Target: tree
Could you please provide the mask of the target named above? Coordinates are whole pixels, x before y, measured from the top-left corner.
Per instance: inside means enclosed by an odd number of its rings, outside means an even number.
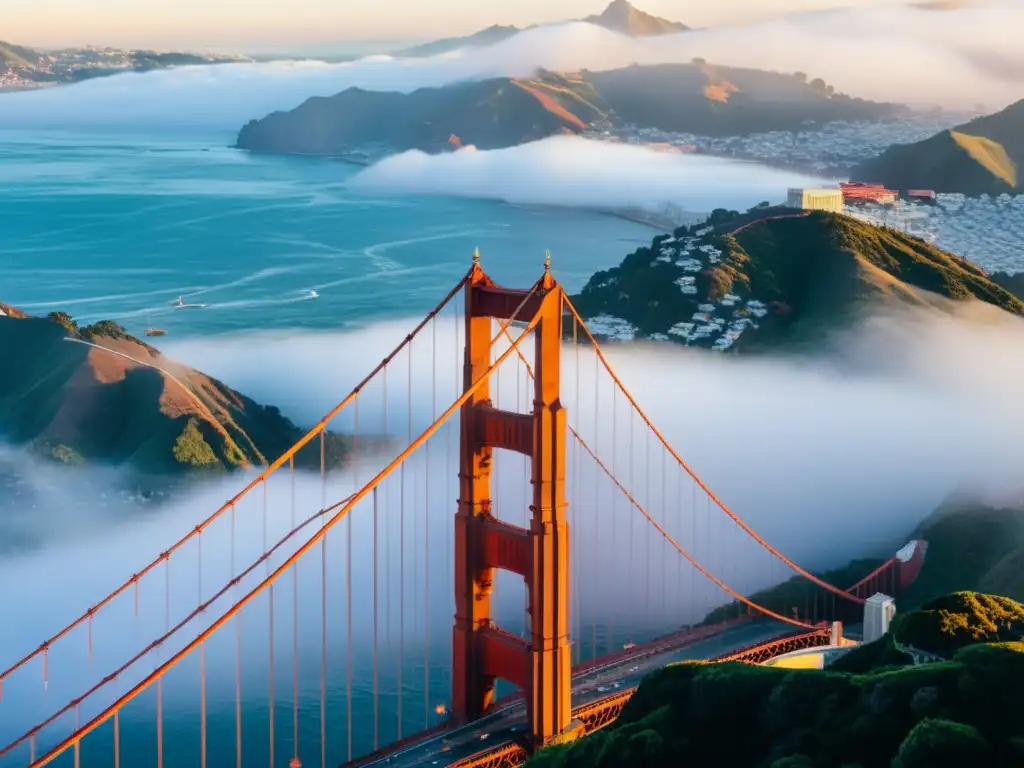
[[[60,325],[69,331],[73,333],[77,332],[77,322],[68,314],[65,312],[59,311],[57,312],[52,312],[47,315],[47,319]]]
[[[982,766],[991,764],[987,758],[990,751],[988,744],[975,727],[940,718],[926,718],[918,723],[906,736],[892,764],[892,768],[959,768],[963,766]]]
[[[803,72],[794,72],[794,77],[798,80],[803,83],[807,83],[808,79],[808,75]]]

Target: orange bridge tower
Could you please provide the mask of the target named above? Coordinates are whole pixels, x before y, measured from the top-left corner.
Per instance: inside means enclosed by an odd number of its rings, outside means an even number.
[[[572,737],[579,729],[573,728],[571,711],[571,643],[569,635],[569,538],[565,489],[567,420],[560,398],[560,352],[564,292],[550,274],[550,259],[546,260],[544,275],[530,291],[498,287],[482,270],[476,253],[466,289],[464,375],[466,389],[487,371],[492,362],[492,320],[535,320],[535,384],[532,413],[519,413],[492,407],[489,383],[484,383],[461,409],[460,494],[455,522],[455,614],[453,648],[453,716],[464,723],[482,716],[493,701],[495,680],[500,677],[522,688],[534,748]],[[515,451],[531,458],[533,490],[529,530],[498,520],[491,505],[490,479],[493,450]],[[527,642],[497,626],[491,615],[491,590],[496,568],[522,575],[529,597],[530,636]]]

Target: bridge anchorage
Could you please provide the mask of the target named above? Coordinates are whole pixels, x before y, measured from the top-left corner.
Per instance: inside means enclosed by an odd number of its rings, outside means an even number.
[[[521,765],[534,750],[594,731],[614,721],[645,674],[673,661],[727,659],[757,663],[788,653],[840,645],[840,622],[859,623],[869,602],[876,608],[871,632],[885,625],[892,605],[869,598],[879,593],[898,597],[922,565],[924,543],[909,545],[849,588],[835,587],[785,556],[720,499],[671,446],[620,379],[546,263],[541,278],[527,290],[503,288],[488,277],[475,254],[471,268],[442,301],[312,429],[213,513],[186,526],[187,533],[61,629],[0,670],[0,766],[109,765],[181,766],[263,765],[299,768],[444,765],[472,768]],[[337,417],[352,440],[344,461],[331,473],[328,427]],[[522,580],[526,597],[520,626],[513,626],[520,605],[509,605],[498,579]],[[450,359],[438,353],[438,325],[455,340]],[[499,680],[518,691],[495,701]],[[429,408],[413,407],[413,394],[429,394]],[[440,661],[429,651],[450,642]],[[519,461],[524,474],[508,482]]]

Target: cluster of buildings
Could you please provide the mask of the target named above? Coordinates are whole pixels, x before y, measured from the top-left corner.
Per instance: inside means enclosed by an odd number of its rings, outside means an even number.
[[[616,128],[603,125],[586,134],[591,138],[620,141],[648,146],[655,145],[681,152],[689,152],[754,161],[778,167],[790,168],[819,175],[845,177],[851,168],[881,153],[891,145],[914,143],[967,121],[976,115],[969,113],[934,112],[930,113],[916,112],[904,116],[877,121],[810,123],[795,131],[776,131],[738,136],[712,137],[631,126]]]
[[[753,299],[745,300],[736,294],[727,294],[713,301],[709,299],[695,305],[691,318],[671,326],[666,335],[658,332],[646,337],[655,341],[674,341],[711,348],[717,351],[724,351],[732,347],[745,331],[758,328],[758,320],[768,315],[768,308],[763,302]],[[717,247],[703,240],[714,231],[712,227],[704,226],[683,237],[670,237],[661,241],[660,248],[652,263],[673,263],[685,273],[674,281],[684,297],[697,301],[696,275],[709,266],[720,263],[723,254]],[[588,326],[595,334],[607,338],[624,341],[636,339],[639,329],[624,319],[605,314],[588,319]]]
[[[967,259],[990,272],[999,271],[1015,273],[1024,271],[1024,195],[991,197],[986,195],[974,198],[958,194],[940,194],[934,196],[934,202],[924,202],[914,199],[904,199],[891,206],[860,205],[848,207],[845,213],[862,221],[911,234]]]
[[[848,209],[869,206],[888,207],[895,206],[902,197],[899,191],[889,189],[880,184],[859,182],[842,182],[835,188],[792,188],[788,190],[787,207],[805,210],[818,210],[844,214]],[[937,201],[937,193],[932,190],[915,189],[903,191],[902,198],[910,203],[933,204]]]

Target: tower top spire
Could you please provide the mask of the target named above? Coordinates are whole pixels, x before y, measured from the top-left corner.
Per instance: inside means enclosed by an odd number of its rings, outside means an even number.
[[[475,247],[472,259],[473,263],[478,265],[480,262],[480,258],[479,249]]]
[[[550,272],[551,264],[551,257],[550,250],[546,250],[545,255],[544,268],[545,272]]]

